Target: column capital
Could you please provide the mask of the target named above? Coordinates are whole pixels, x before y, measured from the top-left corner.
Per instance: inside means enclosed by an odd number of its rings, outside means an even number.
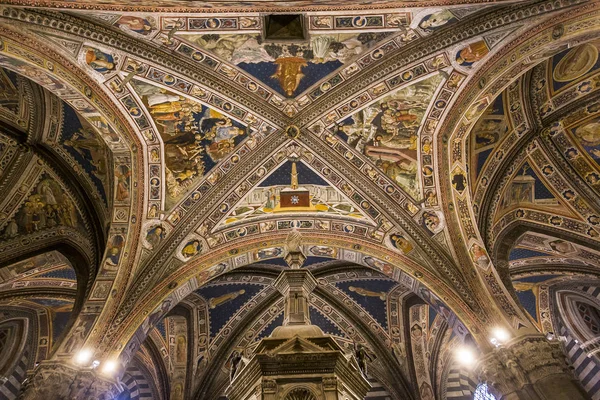
[[[41,363],[23,385],[19,400],[37,400],[41,399],[48,400],[82,400],[87,399],[110,400],[116,398],[122,390],[121,386],[118,382],[99,375],[93,370],[89,368],[79,368],[61,362],[53,361],[47,361]]]
[[[476,373],[481,381],[487,383],[489,388],[498,399],[507,398],[521,399],[518,393],[528,386],[534,386],[539,382],[555,375],[574,380],[572,370],[567,363],[560,343],[556,341],[548,341],[543,335],[528,335],[516,338],[502,346],[494,349],[478,362],[476,369]]]

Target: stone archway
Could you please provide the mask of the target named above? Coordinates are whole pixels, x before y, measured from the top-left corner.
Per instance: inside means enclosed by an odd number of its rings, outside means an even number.
[[[285,398],[285,400],[317,400],[317,399],[313,393],[309,390],[305,388],[296,388],[289,392]]]

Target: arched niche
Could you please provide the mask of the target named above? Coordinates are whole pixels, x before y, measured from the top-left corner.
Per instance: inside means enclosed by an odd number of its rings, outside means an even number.
[[[556,292],[558,315],[555,316],[560,319],[562,323],[579,343],[581,347],[585,349],[589,347],[593,351],[600,341],[600,303],[587,296],[574,291],[565,291]]]

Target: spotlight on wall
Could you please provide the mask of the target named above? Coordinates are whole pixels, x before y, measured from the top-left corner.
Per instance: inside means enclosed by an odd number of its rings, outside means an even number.
[[[89,349],[82,349],[76,354],[75,358],[75,362],[82,365],[87,364],[91,359],[93,354],[91,350]]]
[[[555,339],[555,335],[554,332],[547,332],[546,335],[546,339],[549,341],[551,341]]]
[[[111,375],[116,371],[117,367],[117,363],[114,361],[106,361],[103,365],[102,369],[102,373],[106,375]]]
[[[91,365],[92,370],[93,369],[95,369],[100,365],[100,361],[98,360],[94,360]]]
[[[510,336],[507,330],[503,328],[495,328],[492,332],[493,336],[490,340],[491,343],[496,347],[498,347],[509,340]]]
[[[457,360],[457,361],[466,366],[471,366],[476,363],[476,358],[474,353],[473,350],[467,347],[461,347],[455,351],[455,356]]]
[[[502,328],[496,328],[493,332],[493,333],[497,339],[501,342],[505,342],[509,340],[510,338],[510,336],[507,330]]]

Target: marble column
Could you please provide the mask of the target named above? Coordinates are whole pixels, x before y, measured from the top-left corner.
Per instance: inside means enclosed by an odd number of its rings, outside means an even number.
[[[61,362],[53,361],[47,361],[41,363],[35,370],[31,376],[25,381],[18,399],[23,400],[87,400],[91,399],[102,400],[111,400],[117,397],[121,391],[121,385],[116,381],[103,377],[94,370],[90,368],[78,368]]]
[[[531,335],[516,338],[485,355],[478,363],[476,367],[476,372],[482,382],[488,383],[489,391],[495,395],[497,400],[582,400],[589,399],[567,363],[561,344],[557,341],[549,341],[542,335]]]

